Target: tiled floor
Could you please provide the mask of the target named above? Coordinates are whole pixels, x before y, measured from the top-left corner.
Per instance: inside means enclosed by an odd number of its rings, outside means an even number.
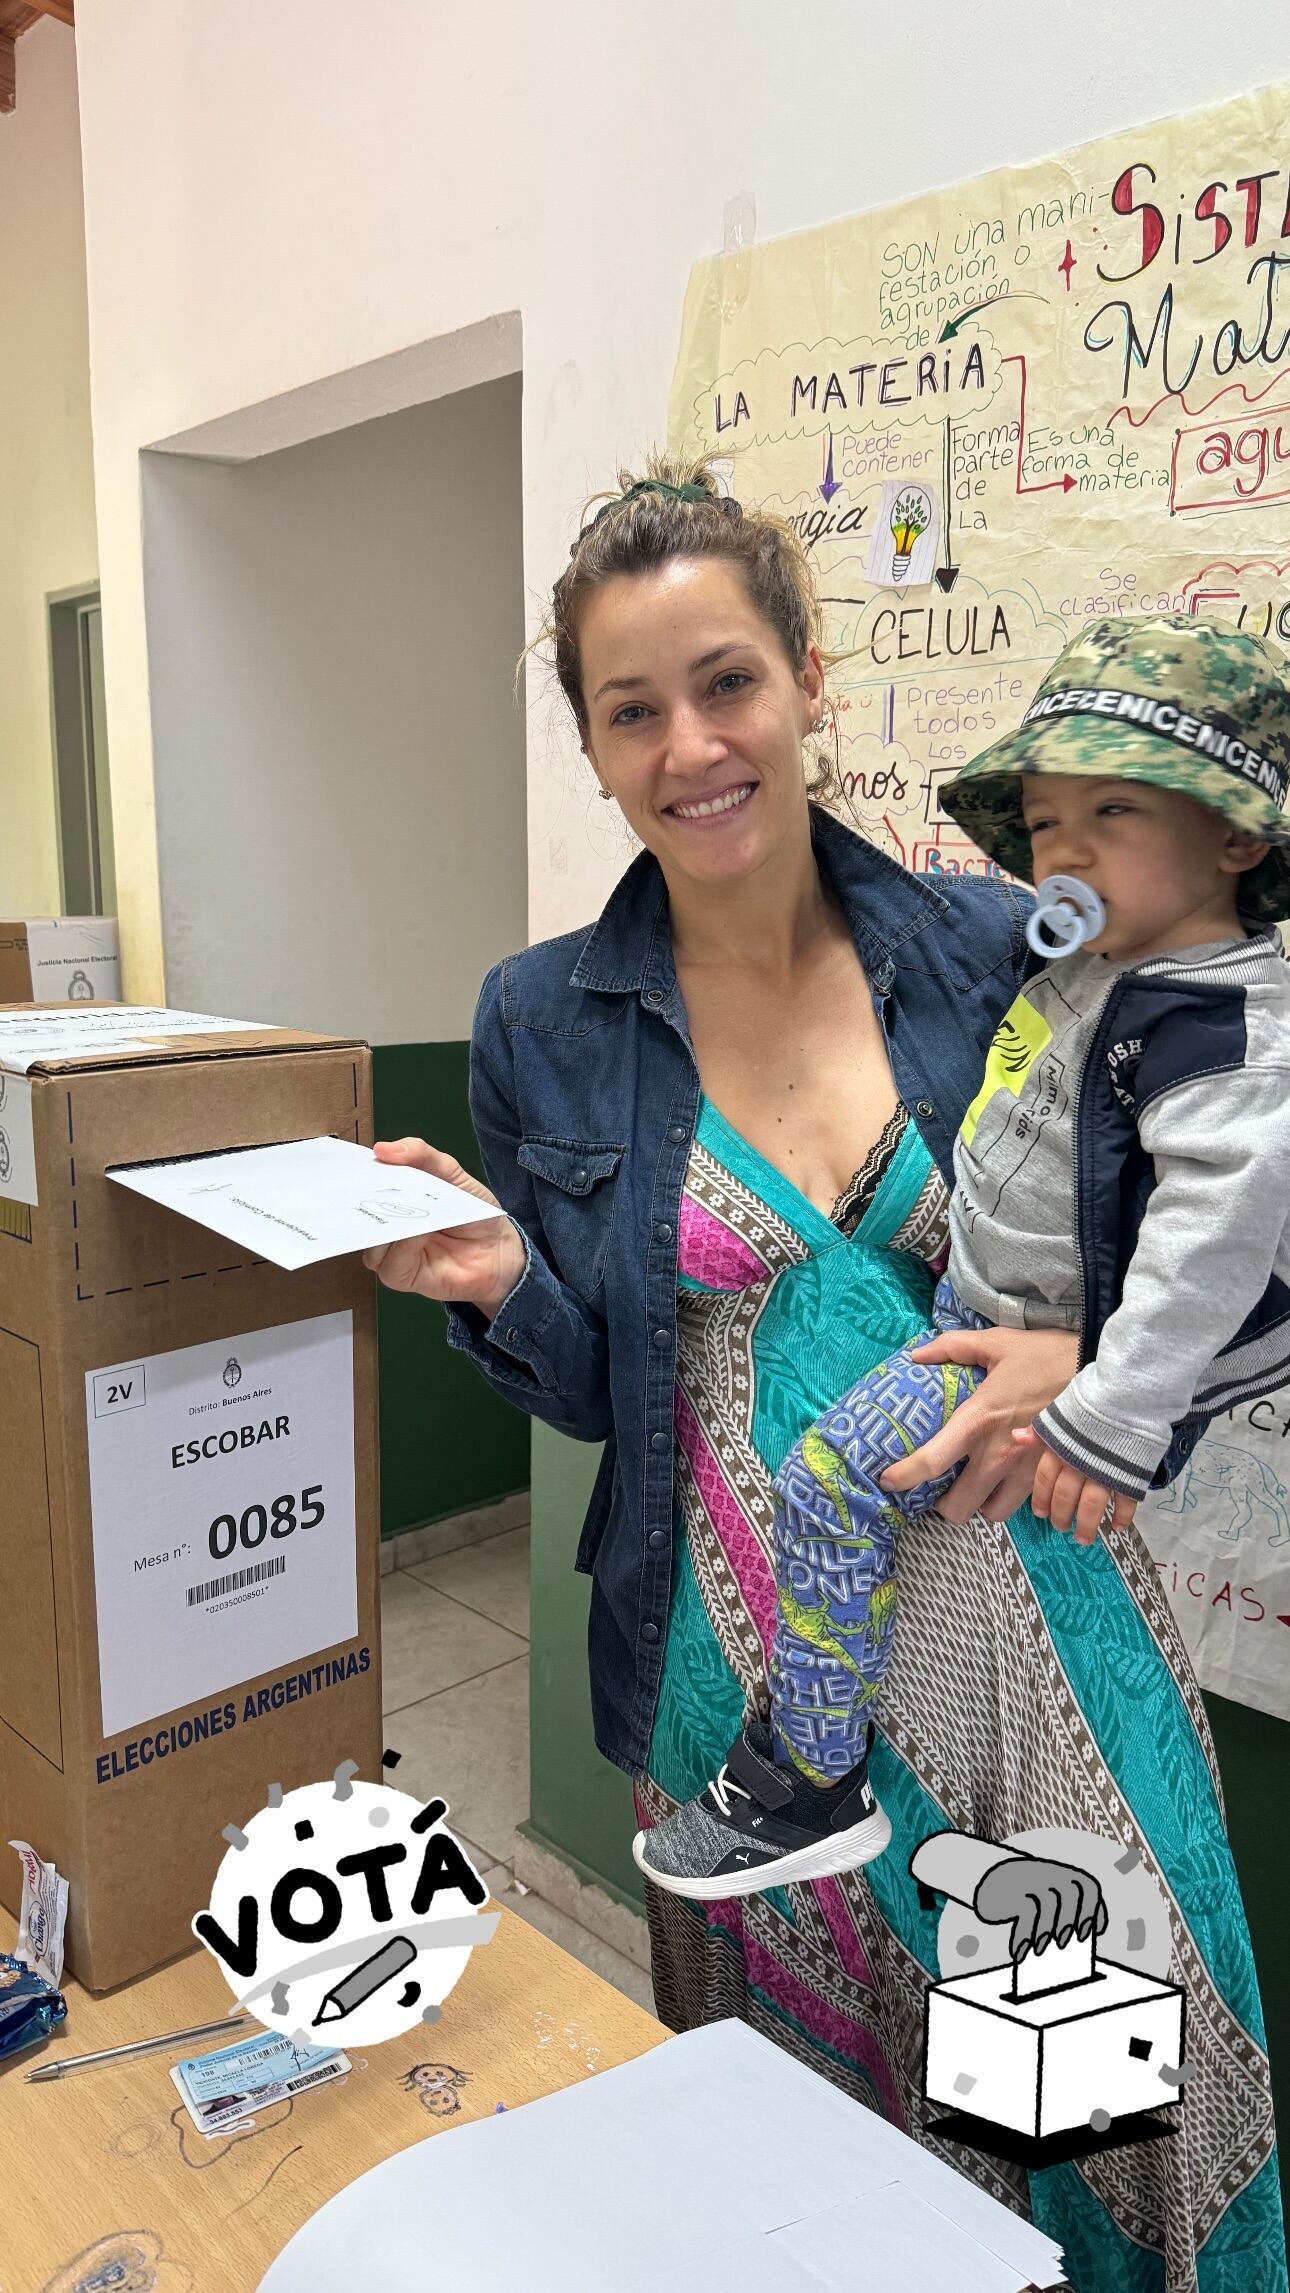
[[[382,1576],[385,1743],[402,1756],[390,1780],[422,1798],[437,1792],[449,1802],[449,1819],[495,1897],[652,2013],[650,1981],[640,1967],[535,1893],[517,1889],[513,1870],[517,1828],[528,1816],[529,1533],[527,1527],[495,1528],[496,1517],[472,1515],[398,1541]]]

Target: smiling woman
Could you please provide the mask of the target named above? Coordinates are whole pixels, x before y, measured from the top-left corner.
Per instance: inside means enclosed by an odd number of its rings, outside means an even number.
[[[735,2013],[936,2149],[1063,2244],[1076,2293],[1158,2293],[1166,2248],[1171,2282],[1209,2289],[1199,2249],[1262,2254],[1277,2234],[1272,2122],[1257,1996],[1202,1707],[1157,1577],[1135,1531],[1085,1551],[1031,1515],[1032,1459],[1012,1438],[1070,1381],[1078,1342],[1066,1330],[962,1332],[961,1360],[986,1372],[953,1420],[967,1461],[941,1508],[901,1529],[894,1648],[859,1780],[829,1794],[774,1757],[774,1475],[815,1419],[855,1382],[926,1331],[943,1246],[953,1140],[1025,964],[1026,897],[1002,879],[914,877],[810,801],[822,787],[808,760],[826,708],[818,605],[800,540],[781,521],[722,497],[704,468],[657,462],[598,508],[555,587],[546,635],[589,767],[644,846],[592,929],[510,957],[485,980],[472,1034],[471,1109],[497,1218],[368,1256],[388,1284],[448,1304],[450,1339],[516,1407],[604,1450],[577,1557],[592,1580],[589,1649],[597,1744],[633,1777],[644,1834],[708,1789],[708,1839],[749,1791],[748,1745],[771,1783],[778,1847],[811,1830],[829,1857],[794,1862],[792,1883],[745,1893],[736,1848],[710,1866],[701,1898],[646,1882],[658,2011],[676,2029]],[[1038,1829],[1097,1833],[1146,1863],[1170,1904],[1187,1998],[1189,2052],[1225,2068],[1188,2086],[1188,2141],[1146,2142],[1031,2172],[924,2126],[923,1996],[939,1970],[936,1910],[909,1870],[919,1845],[949,1827],[995,1842]],[[416,1139],[376,1151],[462,1183],[458,1165]],[[884,1854],[863,1804],[866,1763],[891,1839]]]
[[[748,858],[785,814],[784,757],[792,755],[792,808],[801,811],[801,740],[819,728],[823,707],[823,676],[818,647],[809,641],[793,677],[788,676],[735,564],[682,559],[660,566],[652,581],[663,650],[651,660],[649,673],[597,675],[598,667],[631,658],[640,600],[626,582],[611,580],[588,596],[581,617],[581,645],[588,685],[583,744],[606,794],[616,799],[638,834],[662,842],[683,870],[743,874]],[[715,626],[728,632],[722,641],[692,653]]]

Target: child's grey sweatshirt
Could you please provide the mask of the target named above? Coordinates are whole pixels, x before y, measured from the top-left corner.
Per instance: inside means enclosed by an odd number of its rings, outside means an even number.
[[[1262,934],[1123,965],[1086,953],[1050,965],[1029,981],[998,1029],[980,1093],[964,1119],[955,1148],[949,1274],[963,1303],[996,1325],[1082,1331],[1091,1358],[1036,1423],[1047,1445],[1090,1477],[1133,1497],[1146,1493],[1181,1424],[1281,1383],[1290,1367],[1290,973],[1275,935]],[[1120,1263],[1099,1327],[1089,1328],[1087,1276]],[[1137,1205],[1131,1206],[1134,1129],[1141,1148]]]

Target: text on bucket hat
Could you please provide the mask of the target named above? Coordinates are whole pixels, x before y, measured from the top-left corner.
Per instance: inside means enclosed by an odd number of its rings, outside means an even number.
[[[1046,674],[1020,725],[963,768],[941,791],[941,804],[982,850],[1010,873],[1029,879],[1030,851],[1021,802],[1024,775],[1043,774],[1146,781],[1182,794],[1220,814],[1243,833],[1273,846],[1267,857],[1239,880],[1239,905],[1254,920],[1275,921],[1290,915],[1290,824],[1284,811],[1290,784],[1290,665],[1267,641],[1232,627],[1175,613],[1095,621],[1071,640]]]

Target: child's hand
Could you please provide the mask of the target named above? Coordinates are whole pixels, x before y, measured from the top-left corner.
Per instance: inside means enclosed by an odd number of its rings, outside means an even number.
[[[1030,1428],[1014,1432],[1014,1442],[1038,1452],[1030,1504],[1035,1515],[1063,1533],[1074,1527],[1075,1542],[1086,1546],[1095,1543],[1098,1531],[1121,1531],[1133,1523],[1137,1502],[1081,1474],[1050,1450]]]

